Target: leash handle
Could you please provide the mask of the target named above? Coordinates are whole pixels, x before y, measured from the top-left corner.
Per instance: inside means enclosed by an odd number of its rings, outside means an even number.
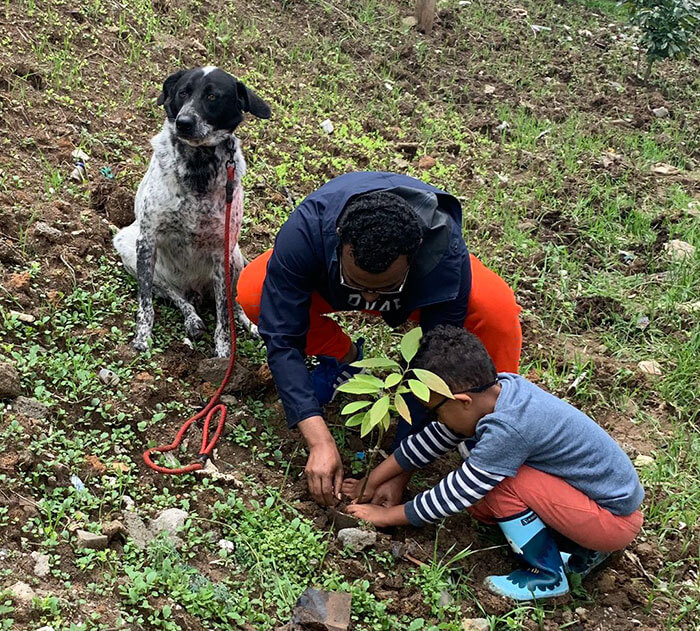
[[[199,412],[185,421],[171,444],[151,448],[143,453],[143,460],[148,467],[160,473],[175,475],[188,473],[203,469],[224,429],[227,412],[225,404],[218,402],[221,394],[229,381],[234,367],[237,344],[232,289],[230,258],[230,224],[235,176],[235,167],[233,161],[233,150],[226,164],[227,177],[226,182],[226,203],[224,237],[225,285],[227,308],[231,339],[231,352],[226,372],[220,385],[205,407]],[[154,455],[169,452],[178,448],[190,426],[204,417],[202,441],[198,461],[182,467],[170,468],[156,464],[153,460]],[[213,437],[209,438],[209,434],[212,420],[217,413],[219,417]]]

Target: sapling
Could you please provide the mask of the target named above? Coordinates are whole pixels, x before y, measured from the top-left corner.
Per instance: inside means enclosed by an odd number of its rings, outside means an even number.
[[[642,52],[646,53],[647,63],[644,79],[647,83],[654,62],[668,58],[682,58],[697,50],[700,42],[700,2],[696,0],[624,0],[620,3],[628,9],[631,23],[639,27],[641,31],[639,56],[637,62],[637,72],[639,75]]]
[[[369,474],[372,470],[385,433],[389,429],[393,415],[397,414],[409,423],[412,423],[411,413],[404,396],[410,393],[425,402],[429,401],[431,390],[450,399],[454,398],[447,384],[440,377],[429,371],[410,367],[410,363],[417,352],[422,334],[421,327],[416,327],[403,336],[400,343],[400,350],[404,365],[388,357],[374,357],[355,362],[353,366],[364,368],[367,372],[357,374],[338,388],[339,391],[356,395],[366,395],[366,398],[346,404],[341,410],[341,414],[350,416],[344,424],[348,427],[359,427],[362,438],[376,429],[377,437],[375,445],[369,452],[366,471],[358,498],[361,503],[367,485]]]

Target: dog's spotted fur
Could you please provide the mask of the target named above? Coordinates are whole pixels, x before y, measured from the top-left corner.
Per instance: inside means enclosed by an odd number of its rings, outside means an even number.
[[[168,117],[161,131],[151,140],[154,152],[147,172],[138,189],[135,202],[135,222],[118,233],[113,240],[127,270],[138,279],[139,297],[136,335],[133,344],[138,350],[146,350],[151,334],[154,317],[152,298],[153,292],[172,301],[183,313],[187,335],[196,339],[205,328],[193,304],[193,298],[214,295],[217,323],[214,336],[216,356],[224,357],[230,353],[230,333],[226,307],[224,248],[226,161],[233,148],[235,170],[234,193],[230,231],[231,243],[230,255],[233,289],[245,261],[237,244],[243,215],[243,191],[240,180],[245,172],[245,162],[233,130],[243,119],[243,112],[248,111],[262,118],[269,118],[269,106],[233,77],[216,68],[207,67],[175,73],[165,81],[159,103],[164,105]],[[236,314],[248,330],[256,331],[237,304]]]

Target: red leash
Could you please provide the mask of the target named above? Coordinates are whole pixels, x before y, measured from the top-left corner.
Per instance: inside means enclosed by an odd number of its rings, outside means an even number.
[[[230,156],[226,163],[227,176],[226,187],[226,206],[224,236],[225,268],[225,281],[228,316],[231,335],[231,353],[227,369],[220,386],[204,408],[186,421],[178,432],[173,443],[149,449],[143,454],[143,459],[146,465],[155,471],[166,474],[180,474],[192,472],[204,468],[223,430],[227,412],[226,406],[222,403],[217,403],[232,374],[235,360],[236,340],[235,320],[231,287],[230,252],[230,222],[233,194],[235,171],[233,160],[233,150],[230,148]],[[178,448],[190,426],[204,416],[202,442],[197,462],[178,468],[168,468],[155,464],[152,459],[152,454],[167,453]],[[212,420],[217,413],[220,415],[214,436],[209,440],[209,433]]]

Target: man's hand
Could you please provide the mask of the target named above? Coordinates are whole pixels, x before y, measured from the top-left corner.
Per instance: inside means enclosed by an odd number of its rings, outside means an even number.
[[[400,505],[389,507],[378,506],[373,504],[351,504],[346,509],[347,513],[365,521],[372,523],[378,527],[385,527],[399,525],[408,525],[409,522],[405,515],[404,506]]]
[[[342,493],[355,501],[360,500],[359,495],[365,479],[359,479],[347,478],[343,481],[342,488]],[[369,481],[362,495],[362,502],[367,502],[371,501],[376,492],[374,488]]]
[[[327,428],[322,417],[316,416],[302,421],[298,426],[304,437],[309,447],[309,456],[305,469],[309,489],[316,502],[328,506],[335,505],[341,498],[341,491],[343,479],[343,466],[341,458],[334,440]]]

